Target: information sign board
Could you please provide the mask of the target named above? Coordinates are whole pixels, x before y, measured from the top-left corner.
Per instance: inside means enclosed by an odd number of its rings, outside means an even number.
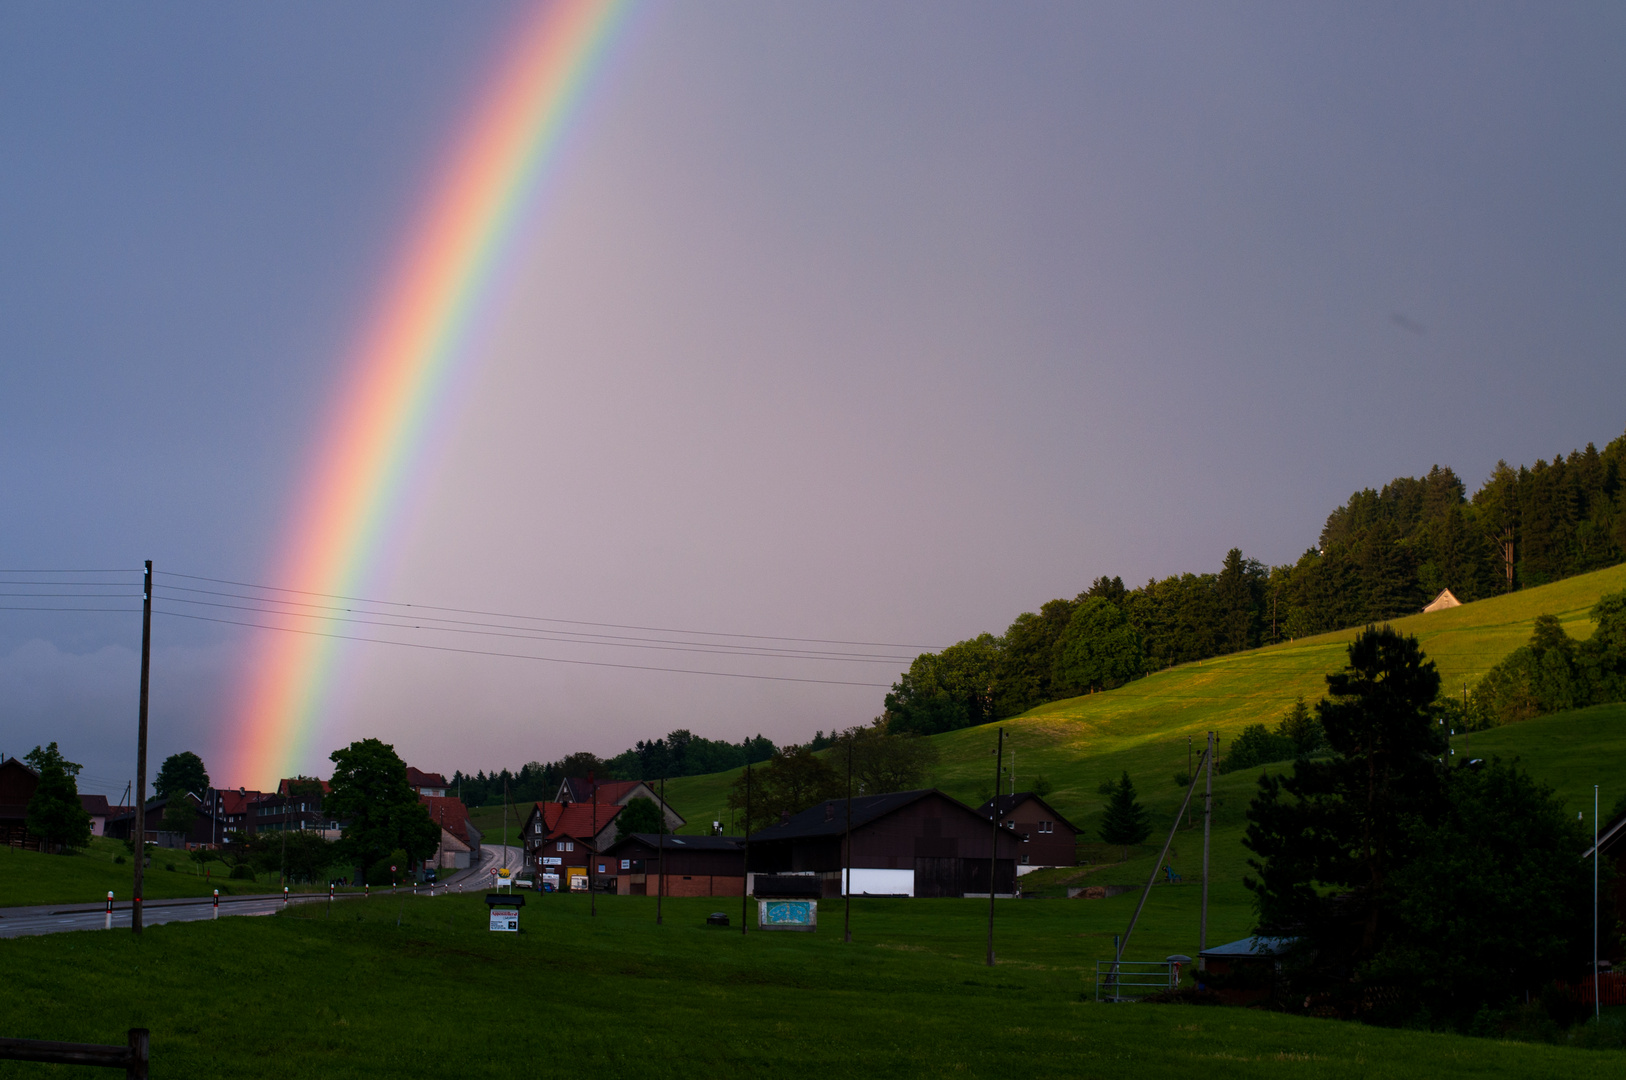
[[[764,930],[787,930],[811,932],[816,930],[817,900],[761,899],[759,903],[759,927]]]
[[[490,931],[517,932],[519,928],[519,911],[515,909],[493,908],[490,912]]]

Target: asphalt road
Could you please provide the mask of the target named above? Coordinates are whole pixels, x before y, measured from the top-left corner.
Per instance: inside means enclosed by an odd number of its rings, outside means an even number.
[[[221,897],[218,911],[209,897],[149,901],[143,905],[143,926],[153,926],[171,922],[200,921],[219,917],[270,915],[287,905],[329,902],[322,894],[293,894],[286,898],[276,893],[252,896]],[[91,903],[0,908],[0,939],[69,931],[105,929],[109,923],[104,904]],[[463,892],[484,892],[496,881],[491,871],[502,865],[505,853],[510,867],[520,866],[520,848],[495,846],[483,849],[481,862],[430,887],[420,886],[417,892],[435,895]],[[111,927],[129,929],[131,922],[129,901],[115,902]],[[375,888],[373,895],[411,892],[410,886],[397,889]],[[349,902],[363,899],[358,893],[341,894],[335,902]]]

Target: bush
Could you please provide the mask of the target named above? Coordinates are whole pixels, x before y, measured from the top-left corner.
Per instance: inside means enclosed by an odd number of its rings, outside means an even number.
[[[255,876],[254,872],[247,864],[239,864],[231,869],[229,878],[233,880],[240,880],[255,881]]]
[[[367,871],[366,880],[368,884],[389,885],[396,881],[404,881],[412,877],[412,868],[405,850],[398,849],[389,855],[377,861]],[[397,868],[393,875],[390,868],[393,864]]]
[[[165,865],[165,869],[170,872],[175,872],[176,868],[175,864],[171,862],[167,862]]]
[[[121,865],[125,863],[126,859],[124,855],[120,854],[115,856],[112,862],[117,865]]]

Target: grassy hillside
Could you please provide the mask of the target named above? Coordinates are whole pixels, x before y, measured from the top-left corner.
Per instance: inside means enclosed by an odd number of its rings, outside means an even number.
[[[133,893],[133,865],[121,841],[94,837],[87,848],[68,855],[43,854],[9,847],[0,848],[0,907],[58,903],[87,903],[102,900],[110,889],[118,901],[128,901]],[[210,895],[217,887],[223,895],[276,891],[276,875],[261,875],[260,882],[228,880],[229,865],[213,860],[201,868],[183,853],[164,850],[156,852],[145,872],[144,895],[151,900]]]
[[[1093,839],[1105,801],[1098,785],[1128,771],[1156,828],[1166,830],[1183,794],[1171,778],[1186,768],[1189,738],[1194,758],[1208,729],[1217,731],[1223,741],[1251,723],[1276,721],[1300,694],[1312,702],[1323,693],[1325,675],[1343,665],[1347,644],[1359,631],[1352,629],[1171,668],[1110,692],[1050,703],[1003,722],[934,737],[942,756],[931,782],[971,804],[986,798],[993,785],[995,729],[1003,726],[1019,790],[1041,774],[1054,785],[1050,801]],[[1576,638],[1591,635],[1588,612],[1599,596],[1626,588],[1626,565],[1444,611],[1397,620],[1395,627],[1417,636],[1451,692],[1475,681],[1498,660],[1528,640],[1536,615],[1555,613]],[[1583,787],[1588,808],[1592,783],[1616,786],[1603,795],[1606,808],[1626,782],[1626,716],[1612,707],[1549,718],[1471,737],[1472,753],[1521,757],[1530,770],[1561,789],[1577,805]],[[1256,780],[1246,773],[1216,778],[1214,881],[1238,883],[1246,865],[1239,845],[1243,812]],[[699,832],[714,818],[726,818],[726,795],[738,771],[669,781],[668,796]],[[1128,880],[1150,869],[1151,851],[1139,863],[1099,873]],[[1175,845],[1183,862],[1192,854],[1183,836]]]
[[[705,926],[707,913],[721,908],[737,919],[738,903],[709,898],[667,900],[659,927],[651,897],[599,897],[594,918],[584,896],[534,896],[521,915],[523,934],[490,934],[481,897],[399,898],[295,909],[277,916],[157,926],[140,935],[94,931],[0,941],[0,1030],[11,1036],[120,1043],[128,1026],[150,1027],[154,1075],[252,1078],[450,1076],[503,1074],[592,1076],[1065,1077],[1551,1077],[1565,1080],[1620,1075],[1622,1054],[1369,1027],[1250,1010],[1092,1003],[1094,962],[1109,956],[1124,904],[1112,902],[1000,902],[996,928],[997,967],[984,966],[987,902],[855,900],[852,944],[842,942],[840,905],[822,904],[817,934],[741,933]],[[1191,950],[1187,920],[1171,921],[1158,897],[1144,920],[1142,956]],[[0,1077],[44,1075],[39,1065],[0,1062]]]

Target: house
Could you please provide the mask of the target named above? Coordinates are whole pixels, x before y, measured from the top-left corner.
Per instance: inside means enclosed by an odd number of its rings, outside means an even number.
[[[591,796],[601,802],[623,807],[632,800],[641,797],[646,798],[663,808],[669,831],[674,831],[686,824],[686,820],[663,802],[652,785],[645,781],[604,780],[594,783],[582,778],[566,778],[562,782],[555,801],[561,803],[589,802]]]
[[[289,782],[283,781],[277,794],[263,796],[247,805],[248,833],[291,831],[316,831],[329,840],[337,840],[341,834],[341,824],[324,813],[322,799],[310,787],[296,794],[288,794],[284,787]],[[323,792],[327,792],[327,785],[323,783]]]
[[[1019,875],[1026,868],[1077,865],[1076,838],[1079,831],[1042,798],[1030,791],[998,796],[997,807],[1001,827],[1012,830],[1021,840],[1018,859]],[[995,812],[996,799],[982,804],[978,811],[985,819]]]
[[[248,834],[253,831],[253,806],[266,796],[263,792],[241,788],[234,790],[215,790],[210,793],[214,814],[222,829],[222,843],[227,834],[234,832]]]
[[[471,822],[466,806],[456,797],[440,797],[420,794],[419,802],[425,806],[431,819],[441,828],[440,845],[430,864],[438,869],[466,869],[479,862],[482,834]]]
[[[105,836],[106,824],[110,818],[129,812],[131,807],[110,805],[106,796],[80,793],[79,798],[83,807],[91,820],[92,836]]]
[[[825,897],[841,896],[844,882],[854,895],[957,896],[990,892],[990,861],[994,862],[994,893],[1014,894],[1017,859],[1021,843],[1010,829],[994,829],[988,818],[934,788],[856,797],[851,800],[851,849],[846,849],[847,800],[828,800],[750,836],[749,867],[751,874],[811,874],[820,877]]]
[[[145,841],[164,848],[182,848],[211,847],[223,842],[224,832],[204,801],[195,795],[189,793],[180,797],[191,801],[195,815],[191,826],[184,835],[168,831],[163,828],[163,819],[172,797],[160,797],[148,801],[143,820],[143,836]],[[104,834],[119,839],[130,840],[136,815],[131,807],[127,812],[110,817]]]
[[[449,784],[445,777],[438,773],[427,773],[407,765],[406,770],[408,783],[416,795],[440,798],[446,796]]]
[[[26,827],[27,807],[38,786],[38,774],[30,767],[12,756],[0,763],[0,843],[39,851],[40,838],[29,833]]]
[[[745,891],[744,854],[741,837],[639,834],[621,836],[601,855],[592,858],[597,877],[614,880],[614,889],[619,895],[740,896]]]
[[[1442,590],[1433,600],[1422,609],[1423,613],[1428,613],[1462,606],[1460,602],[1448,588]]]
[[[623,807],[607,803],[579,803],[537,802],[522,826],[523,867],[528,873],[541,873],[543,882],[578,891],[588,888],[592,875],[589,869],[589,857],[607,849],[619,833],[614,820]]]

